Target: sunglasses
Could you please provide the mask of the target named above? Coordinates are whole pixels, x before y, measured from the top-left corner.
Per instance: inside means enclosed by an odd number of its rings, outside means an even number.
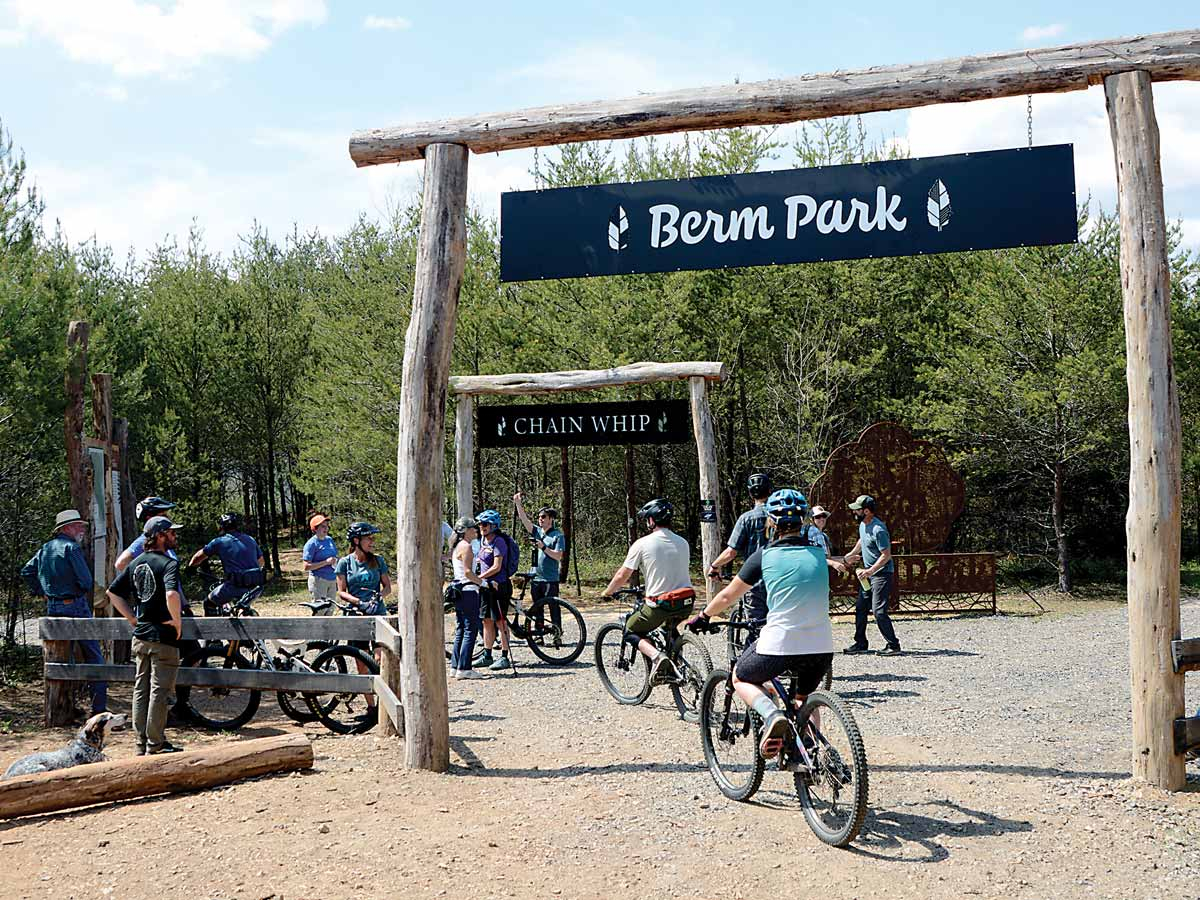
[[[815,519],[826,519],[828,518],[828,514],[820,514],[818,515],[813,517],[815,521]]]

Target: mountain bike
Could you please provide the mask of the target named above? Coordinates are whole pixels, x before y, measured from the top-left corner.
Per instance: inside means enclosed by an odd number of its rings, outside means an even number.
[[[656,684],[664,684],[670,687],[677,710],[684,721],[695,722],[699,720],[698,704],[705,680],[712,670],[712,663],[706,646],[700,638],[689,633],[679,633],[667,624],[644,637],[661,651],[665,652],[673,667],[669,674],[650,677],[650,660],[638,648],[639,637],[628,631],[627,622],[645,603],[643,587],[618,589],[612,596],[633,598],[633,609],[618,622],[608,623],[598,630],[594,646],[595,661],[602,685],[619,704],[638,705],[645,701]]]
[[[750,603],[748,595],[743,595],[730,610],[727,618],[730,624],[738,627],[729,627],[726,632],[726,640],[727,650],[730,660],[736,661],[746,646],[758,638],[758,629],[748,622],[748,618]],[[831,660],[829,667],[822,680],[822,688],[827,691],[831,689],[833,678],[833,661]]]
[[[787,677],[787,688],[780,677],[763,686],[783,709],[792,727],[774,764],[780,771],[791,771],[806,821],[820,840],[835,847],[845,847],[858,835],[866,814],[868,802],[868,771],[865,747],[856,722],[847,703],[831,691],[818,690],[800,699],[794,677]],[[731,674],[735,660],[731,658],[728,668],[711,672],[703,687],[700,700],[700,732],[703,752],[714,782],[725,796],[738,801],[748,800],[760,788],[767,762],[758,751],[762,720],[736,693]],[[703,630],[715,633],[720,627],[747,629],[747,624],[711,621]]]
[[[544,597],[525,611],[522,605],[527,590],[532,583],[535,572],[517,573],[514,577],[520,579],[520,594],[514,595],[508,623],[511,634],[519,639],[524,639],[533,653],[545,662],[554,665],[566,665],[576,660],[584,650],[587,639],[586,624],[581,613],[573,604],[556,595]]]
[[[369,701],[373,695],[354,692],[336,692],[315,691],[303,693],[303,697],[312,713],[328,729],[339,734],[361,734],[376,726],[378,719],[378,703]],[[363,648],[363,644],[373,649],[375,643],[353,641],[344,643],[334,642],[319,653],[312,663],[313,672],[337,674],[379,674],[379,667],[372,653]],[[301,604],[311,608],[314,615],[323,614],[326,603],[338,608],[343,615],[363,615],[360,609],[338,599]],[[367,599],[374,601],[380,599],[377,591]]]

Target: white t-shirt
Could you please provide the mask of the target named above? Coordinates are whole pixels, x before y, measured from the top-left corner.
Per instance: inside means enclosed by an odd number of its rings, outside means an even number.
[[[623,563],[624,567],[641,572],[647,597],[656,596],[672,591],[691,587],[689,568],[689,546],[685,539],[666,528],[659,528],[635,542],[631,547]]]

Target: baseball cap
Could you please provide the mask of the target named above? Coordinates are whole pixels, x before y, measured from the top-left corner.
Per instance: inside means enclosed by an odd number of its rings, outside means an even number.
[[[149,537],[153,537],[166,531],[181,528],[180,524],[172,522],[167,516],[155,516],[146,521],[143,531],[144,536]]]
[[[860,510],[866,508],[874,510],[875,500],[871,495],[862,494],[858,496],[855,501],[849,504],[849,508],[853,510]]]

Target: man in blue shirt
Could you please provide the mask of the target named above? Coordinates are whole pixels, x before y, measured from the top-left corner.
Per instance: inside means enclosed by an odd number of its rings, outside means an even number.
[[[523,493],[519,492],[513,496],[519,518],[538,550],[531,590],[532,604],[531,611],[537,621],[539,629],[543,627],[542,611],[545,598],[558,596],[561,578],[560,565],[566,550],[566,540],[563,532],[556,527],[557,510],[546,505],[538,511],[536,526],[529,518],[523,506]],[[552,624],[557,634],[561,634],[562,624],[562,607],[555,603],[550,608]]]
[[[211,591],[205,601],[205,616],[220,615],[222,606],[237,599],[249,589],[263,584],[265,561],[255,540],[239,530],[243,521],[238,513],[231,512],[222,515],[218,521],[220,534],[195,553],[189,562],[189,568],[198,566],[211,556],[218,555],[222,564],[224,580]]]
[[[57,514],[53,536],[22,568],[21,576],[32,594],[47,598],[47,616],[92,618],[91,592],[94,584],[91,570],[80,545],[88,526],[77,510],[67,509]],[[103,681],[90,684],[92,696],[92,715],[107,710],[107,685]],[[77,642],[82,648],[87,664],[105,664],[98,641],[82,640]]]
[[[754,503],[753,507],[738,518],[730,535],[727,547],[713,561],[707,574],[709,578],[719,578],[721,569],[738,557],[747,560],[759,549],[767,544],[767,531],[768,519],[765,503],[772,490],[770,475],[759,472],[751,475],[746,485]],[[747,614],[747,621],[753,628],[751,640],[767,619],[767,605],[766,586],[761,581],[750,587]]]
[[[869,495],[860,495],[849,506],[859,523],[859,538],[854,547],[846,556],[846,561],[852,563],[861,561],[865,568],[855,568],[860,583],[856,609],[856,625],[854,643],[842,651],[848,655],[869,652],[866,630],[869,612],[874,614],[877,626],[887,644],[877,655],[886,656],[899,656],[902,650],[891,621],[888,608],[894,571],[890,535],[885,523],[875,515],[876,501]]]

